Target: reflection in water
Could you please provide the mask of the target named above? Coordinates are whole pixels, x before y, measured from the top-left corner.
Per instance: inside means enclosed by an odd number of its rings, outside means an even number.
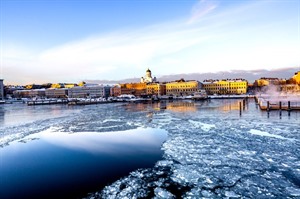
[[[193,112],[197,111],[197,109],[194,102],[192,101],[173,101],[175,102],[168,103],[166,109],[175,112]]]
[[[17,103],[13,104],[5,104],[0,106],[0,123],[4,126],[18,125],[22,123],[26,123],[31,122],[38,120],[52,118],[54,118],[67,115],[73,112],[74,113],[80,111],[80,107],[75,107],[64,105],[55,105],[33,106],[27,106],[26,104],[20,103]]]
[[[0,173],[0,198],[81,198],[88,193],[101,189],[108,184],[126,175],[130,172],[139,168],[145,168],[152,167],[162,156],[161,146],[168,136],[165,130],[147,128],[147,129],[138,128],[138,129],[122,131],[101,133],[91,132],[68,133],[54,132],[50,129],[36,134],[32,134],[19,141],[14,141],[10,145],[0,149],[1,158]]]
[[[243,99],[217,99],[215,100],[203,100],[199,101],[187,100],[181,100],[152,102],[138,103],[129,103],[124,105],[126,111],[135,112],[145,112],[149,122],[151,122],[153,118],[153,114],[155,114],[155,112],[168,111],[176,113],[183,113],[188,112],[195,113],[202,110],[207,112],[208,110],[220,113],[227,113],[232,111],[235,112],[240,110],[240,102],[241,104],[241,111],[249,110],[248,104],[248,100],[243,101]]]
[[[129,103],[124,105],[126,110],[135,112],[136,111],[144,111],[148,112],[169,110],[175,112],[193,112],[197,111],[197,107],[194,105],[196,105],[194,101],[161,101],[159,102],[139,103]]]
[[[228,100],[223,100],[222,102],[222,106],[219,107],[219,110],[227,112],[229,111],[236,110],[240,110],[240,102],[242,102],[242,100],[234,100],[236,101]]]
[[[51,132],[51,130],[47,130],[38,134],[30,136],[38,137],[51,144],[67,148],[72,150],[76,150],[83,151],[95,154],[104,153],[109,154],[132,153],[135,151],[146,152],[155,147],[159,148],[163,141],[166,140],[167,135],[166,131],[158,129],[143,129],[139,128],[139,129],[130,130],[126,131],[119,131],[106,133],[88,132],[80,132],[69,134],[61,132]]]

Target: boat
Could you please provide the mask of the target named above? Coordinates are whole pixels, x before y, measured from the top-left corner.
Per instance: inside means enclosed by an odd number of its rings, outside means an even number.
[[[208,96],[205,90],[198,90],[200,91],[196,92],[192,95],[192,99],[195,100],[204,100],[208,98]]]
[[[5,100],[0,100],[0,104],[5,104]]]

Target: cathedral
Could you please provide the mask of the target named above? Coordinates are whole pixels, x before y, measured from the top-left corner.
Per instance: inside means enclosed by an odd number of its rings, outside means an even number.
[[[156,82],[156,77],[153,77],[152,79],[151,70],[148,68],[146,72],[146,75],[143,77],[141,77],[141,83],[149,83]]]

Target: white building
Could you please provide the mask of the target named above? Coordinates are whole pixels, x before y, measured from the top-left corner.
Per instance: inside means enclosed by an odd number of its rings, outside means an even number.
[[[141,77],[141,83],[149,83],[156,82],[156,77],[153,77],[152,79],[151,70],[148,68],[146,72],[146,75],[143,77]]]
[[[45,96],[48,98],[64,98],[66,97],[68,93],[68,89],[64,88],[60,89],[46,89],[45,92]]]
[[[92,98],[103,97],[105,96],[105,90],[104,86],[92,86],[88,87],[75,87],[68,89],[68,97],[73,98],[84,98],[88,97]]]

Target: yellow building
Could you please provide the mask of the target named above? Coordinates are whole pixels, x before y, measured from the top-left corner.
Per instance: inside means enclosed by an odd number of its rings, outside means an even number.
[[[125,84],[120,84],[121,90],[121,94],[131,94],[137,96],[147,95],[147,92],[146,83],[127,83]]]
[[[297,84],[300,84],[300,71],[296,72],[294,76],[292,77],[293,81]]]
[[[206,91],[207,93],[211,95],[214,94],[245,94],[247,93],[248,83],[246,80],[242,79],[236,79],[232,80],[230,79],[227,79],[223,80],[205,80],[203,83],[203,87]]]
[[[193,80],[186,81],[183,79],[178,80],[173,82],[166,83],[166,95],[181,96],[185,96],[190,95],[196,92],[200,89],[201,89],[201,83],[197,81]]]
[[[147,95],[155,95],[159,96],[162,95],[166,95],[166,86],[165,84],[155,83],[150,83],[146,85],[146,91]]]
[[[273,78],[269,78],[263,77],[257,80],[255,80],[254,85],[256,87],[260,87],[272,85],[282,85],[286,84],[286,80],[285,79]]]
[[[269,81],[266,79],[261,79],[263,78],[257,80],[256,79],[254,84],[257,88],[258,87],[268,86],[269,85]]]

